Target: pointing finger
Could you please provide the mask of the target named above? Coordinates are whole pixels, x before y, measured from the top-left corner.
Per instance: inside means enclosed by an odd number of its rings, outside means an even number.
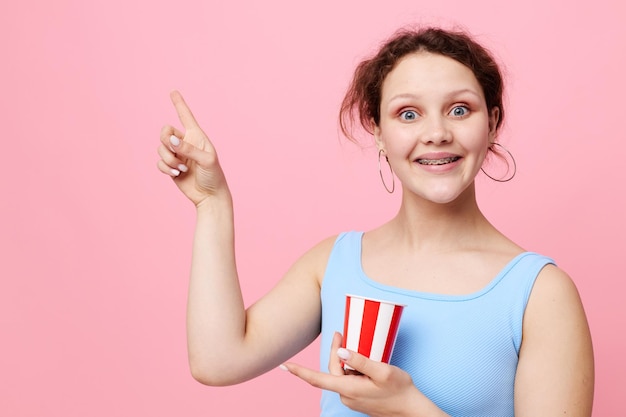
[[[283,368],[312,386],[317,388],[334,391],[341,394],[345,388],[345,383],[343,383],[340,376],[328,374],[317,371],[292,363],[287,363],[282,365]]]
[[[182,96],[178,91],[175,90],[170,93],[170,97],[174,105],[177,112],[179,118],[184,127],[187,129],[199,126],[193,115],[191,111],[184,100]]]

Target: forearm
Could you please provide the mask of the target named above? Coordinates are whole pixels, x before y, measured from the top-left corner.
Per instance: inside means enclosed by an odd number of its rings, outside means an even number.
[[[193,247],[187,311],[187,332],[189,361],[192,374],[200,382],[212,385],[223,385],[222,378],[235,370],[230,364],[236,361],[236,352],[244,343],[246,315],[236,269],[234,242],[233,207],[230,196],[223,198],[214,198],[206,200],[197,210],[197,219]]]

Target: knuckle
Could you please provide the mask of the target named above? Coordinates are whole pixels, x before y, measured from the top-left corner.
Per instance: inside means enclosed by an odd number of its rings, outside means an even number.
[[[324,387],[318,382],[320,381],[312,380],[309,384],[313,387],[316,388],[321,389]]]
[[[176,157],[164,146],[162,145],[157,149],[157,153],[166,164],[171,164],[176,162]]]
[[[328,366],[328,370],[331,374],[338,375],[344,375],[344,370],[341,364],[341,362],[337,362],[333,361],[334,362],[329,362]]]
[[[218,165],[218,161],[217,157],[214,153],[206,152],[202,152],[202,153],[198,158],[198,163],[204,167],[210,167]]]
[[[157,163],[157,167],[162,173],[170,175],[169,171],[169,167],[161,160],[160,159]]]
[[[161,129],[160,134],[161,138],[168,137],[172,134],[173,130],[173,127],[169,125],[164,125]]]
[[[354,398],[357,396],[357,391],[354,387],[350,386],[346,386],[343,390],[342,395],[346,397],[347,398],[353,399]]]
[[[307,380],[308,383],[312,386],[316,388],[321,388],[321,384],[319,378],[318,378],[314,376],[310,376]]]
[[[353,399],[345,394],[340,394],[340,400],[342,404],[349,408],[354,409],[355,403],[354,399]]]
[[[386,365],[380,372],[380,379],[384,381],[388,381],[392,379],[394,373],[392,368],[387,366]]]
[[[364,357],[358,355],[354,355],[354,357],[352,361],[353,367],[357,369],[361,372],[368,375],[368,371],[370,367],[370,363],[368,359]]]

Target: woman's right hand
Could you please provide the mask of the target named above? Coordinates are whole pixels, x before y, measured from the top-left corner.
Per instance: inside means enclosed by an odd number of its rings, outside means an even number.
[[[230,199],[230,193],[214,147],[195,119],[191,111],[178,91],[173,91],[170,96],[184,129],[184,133],[172,126],[167,125],[162,128],[160,136],[161,145],[157,148],[160,159],[157,164],[159,170],[172,178],[181,191],[198,207],[210,197],[219,196]]]

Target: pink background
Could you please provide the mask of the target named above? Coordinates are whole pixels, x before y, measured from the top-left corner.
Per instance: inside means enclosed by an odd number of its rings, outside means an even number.
[[[246,301],[250,303],[272,287],[295,258],[319,240],[343,230],[373,228],[394,214],[399,195],[388,196],[379,181],[375,153],[338,140],[336,117],[339,103],[355,63],[398,27],[412,22],[462,24],[505,63],[508,82],[507,126],[501,139],[517,158],[519,169],[514,182],[500,185],[478,178],[480,205],[497,226],[527,249],[549,254],[575,279],[584,301],[594,337],[597,368],[595,417],[622,415],[626,373],[624,248],[626,235],[623,156],[626,151],[624,128],[626,13],[620,1],[434,1],[212,1],[186,0],[173,2],[56,0],[5,2],[0,18],[2,150],[0,184],[0,283],[0,416],[189,416],[228,415],[317,416],[319,392],[287,374],[275,370],[249,383],[227,388],[206,388],[192,380],[187,367],[184,320],[194,209],[155,167],[159,130],[164,123],[178,123],[168,97],[170,89],[180,89],[219,150],[236,201],[238,257]],[[316,367],[318,346],[314,344],[297,357],[300,362]]]

